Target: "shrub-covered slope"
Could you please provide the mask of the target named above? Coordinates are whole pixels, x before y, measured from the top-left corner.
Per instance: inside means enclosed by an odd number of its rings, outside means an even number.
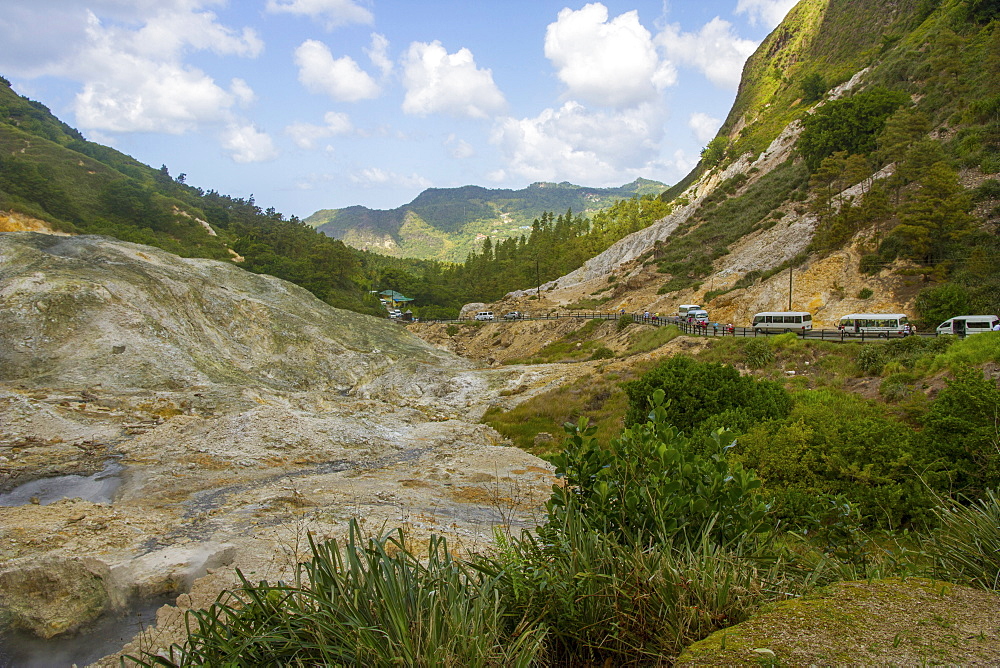
[[[455,261],[463,261],[470,252],[478,250],[485,235],[497,240],[522,236],[545,212],[573,212],[586,214],[606,208],[617,201],[638,196],[659,194],[667,186],[657,181],[638,179],[618,188],[588,188],[566,183],[535,183],[524,189],[489,189],[473,185],[456,188],[432,188],[424,191],[410,203],[391,210],[374,210],[361,206],[319,210],[304,220],[325,234],[359,248],[371,248],[392,256]]]

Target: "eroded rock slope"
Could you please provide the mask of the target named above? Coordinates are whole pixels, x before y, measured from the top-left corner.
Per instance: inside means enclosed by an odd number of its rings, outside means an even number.
[[[216,261],[183,259],[152,248],[99,237],[65,237],[21,232],[0,234],[0,495],[0,505],[0,522],[0,622],[47,638],[70,633],[133,598],[192,590],[180,603],[203,606],[234,581],[235,566],[258,578],[286,576],[303,549],[307,530],[319,538],[340,536],[354,518],[374,534],[401,525],[416,542],[433,533],[449,535],[457,549],[473,549],[491,540],[496,526],[531,524],[553,481],[549,465],[503,443],[496,433],[474,421],[504,391],[516,387],[523,399],[561,375],[560,367],[485,369],[425,343],[394,323],[329,307],[294,285]],[[19,503],[9,492],[26,483],[70,475],[91,477],[104,469],[119,482],[108,498],[49,499],[42,493]],[[164,608],[158,627],[146,633],[145,648],[179,639],[181,617],[177,608]]]

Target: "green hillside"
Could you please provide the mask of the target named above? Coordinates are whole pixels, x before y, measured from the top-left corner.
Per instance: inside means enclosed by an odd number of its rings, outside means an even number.
[[[713,261],[728,253],[733,243],[786,217],[810,216],[819,221],[807,252],[792,260],[795,265],[856,243],[864,255],[857,271],[874,274],[888,268],[901,275],[921,276],[926,284],[917,303],[924,319],[940,321],[943,313],[974,312],[993,313],[1000,309],[1000,273],[993,270],[1000,262],[1000,180],[1000,21],[1000,3],[989,0],[900,0],[888,3],[847,0],[802,0],[747,61],[736,101],[720,132],[704,151],[699,167],[660,197],[671,202],[706,172],[725,168],[741,157],[754,161],[785,128],[800,128],[793,157],[770,173],[743,172],[721,183],[657,254],[660,271],[667,275],[661,294],[699,285],[713,273]],[[788,263],[765,272],[749,272],[726,292],[747,288],[786,267]],[[844,197],[841,191],[864,182],[861,197]],[[708,292],[707,301],[720,292]]]
[[[155,169],[109,147],[87,141],[79,132],[59,120],[42,104],[17,94],[6,79],[0,77],[0,211],[12,211],[44,221],[53,229],[72,233],[109,235],[127,241],[156,246],[181,256],[230,260],[251,271],[271,274],[301,285],[334,306],[378,313],[378,303],[367,303],[367,281],[363,280],[358,255],[340,242],[319,234],[295,218],[287,219],[272,209],[263,210],[254,202],[187,185],[183,174],[173,177],[166,166]]]
[[[463,261],[471,251],[478,251],[486,236],[496,241],[528,234],[533,222],[547,212],[563,212],[568,210],[587,215],[606,208],[618,201],[644,195],[657,195],[667,188],[662,183],[645,179],[637,179],[631,183],[615,188],[588,188],[566,183],[535,183],[521,190],[489,189],[477,186],[426,189],[411,202],[393,210],[374,210],[361,206],[319,210],[304,220],[323,233],[359,248],[370,248],[391,256],[454,261]]]

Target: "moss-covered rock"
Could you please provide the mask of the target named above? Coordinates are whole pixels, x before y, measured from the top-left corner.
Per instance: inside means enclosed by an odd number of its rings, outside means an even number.
[[[686,649],[674,664],[679,666],[782,665],[916,665],[936,664],[957,665],[996,664],[1000,659],[1000,598],[994,593],[922,578],[838,583],[804,598],[785,601],[743,623],[717,632]]]
[[[73,630],[95,619],[115,603],[108,589],[109,569],[105,563],[92,559],[45,557],[9,564],[0,574],[0,627],[27,631],[41,638],[50,638]]]

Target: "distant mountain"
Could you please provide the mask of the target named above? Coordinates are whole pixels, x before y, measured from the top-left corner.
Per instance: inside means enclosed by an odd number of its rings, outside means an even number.
[[[562,213],[567,210],[586,215],[605,208],[621,200],[644,195],[657,195],[667,189],[666,184],[646,179],[637,179],[618,188],[588,188],[567,183],[537,182],[521,190],[483,188],[478,186],[427,189],[411,202],[392,210],[374,210],[361,206],[320,210],[306,218],[305,222],[325,234],[358,248],[364,248],[391,256],[457,261],[463,261],[471,250],[477,249],[486,236],[500,240],[528,233],[534,220],[546,212]]]

